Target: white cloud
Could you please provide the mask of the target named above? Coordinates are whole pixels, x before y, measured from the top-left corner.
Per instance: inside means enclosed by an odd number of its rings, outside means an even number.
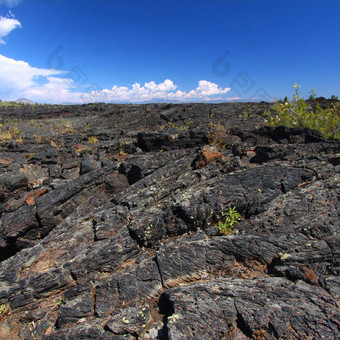
[[[153,81],[149,82],[150,83],[145,83],[145,88],[153,92],[162,91],[160,92],[167,91],[172,91],[176,89],[177,87],[171,80],[167,79],[164,82],[158,85]]]
[[[27,89],[36,85],[34,78],[43,76],[44,77],[55,75],[63,73],[64,72],[56,70],[48,69],[42,69],[31,67],[28,63],[23,61],[19,61],[0,55],[0,84],[5,85],[8,87],[21,91]]]
[[[77,86],[76,81],[69,78],[66,71],[55,70],[51,69],[41,69],[30,66],[27,62],[19,61],[0,55],[0,92],[2,96],[1,100],[10,100],[24,97],[37,102],[48,102],[55,103],[72,102],[76,103],[100,101],[111,102],[137,102],[160,101],[193,101],[198,100],[202,101],[220,100],[222,99],[219,95],[227,93],[231,88],[221,88],[217,84],[204,80],[200,80],[196,88],[188,91],[179,90],[172,80],[167,79],[158,84],[154,81],[148,82],[143,85],[137,82],[128,87],[115,85],[110,89],[101,89],[95,84],[93,84],[89,81],[81,87],[83,93]],[[88,87],[90,90],[83,90]]]
[[[106,101],[126,101],[133,102],[157,100],[174,101],[187,101],[196,99],[205,100],[219,100],[219,98],[211,98],[207,96],[221,95],[228,92],[231,88],[220,88],[217,84],[204,80],[199,81],[198,88],[186,92],[179,90],[175,91],[178,86],[173,83],[170,79],[166,79],[163,83],[157,84],[153,81],[145,84],[142,86],[138,83],[133,84],[131,88],[123,86],[121,87],[114,85],[111,90],[106,89],[93,93],[94,96],[105,97]]]
[[[0,5],[5,5],[11,8],[16,6],[22,2],[24,0],[0,0]]]
[[[228,101],[233,101],[240,100],[243,98],[239,97],[229,97],[225,99]]]
[[[45,88],[45,85],[54,84],[54,79],[61,79],[50,76],[63,73],[61,71],[48,69],[41,69],[30,66],[27,62],[19,61],[0,55],[0,93],[8,98],[0,98],[1,99],[15,99],[27,95],[35,94],[39,87]],[[46,79],[48,83],[42,86],[38,86],[37,79],[43,77],[51,77]],[[65,83],[64,79],[62,82]],[[31,97],[35,99],[34,96]],[[47,90],[48,86],[46,86]]]
[[[12,17],[4,17],[0,16],[0,44],[5,44],[5,42],[2,38],[7,36],[11,31],[18,27],[21,28],[21,23],[16,19]]]
[[[198,96],[206,96],[222,94],[226,93],[231,90],[229,89],[231,88],[224,88],[226,89],[221,88],[216,84],[205,80],[201,80],[200,82],[199,80],[199,85],[196,89],[196,92]]]
[[[224,99],[221,97],[215,97],[217,98],[213,97],[215,98],[209,97],[205,97],[201,99],[203,99],[203,100],[208,102],[209,101],[221,101]]]

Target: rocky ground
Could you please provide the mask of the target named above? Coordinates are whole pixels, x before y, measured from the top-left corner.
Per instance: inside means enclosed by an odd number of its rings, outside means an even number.
[[[26,105],[1,108],[0,122],[0,339],[335,339],[340,337],[339,301],[340,297],[339,143],[323,140],[319,134],[311,130],[265,127],[264,111],[271,104],[259,103],[163,105],[162,104],[132,105],[34,106]],[[230,235],[222,235],[216,226],[229,207],[234,207],[243,216]]]

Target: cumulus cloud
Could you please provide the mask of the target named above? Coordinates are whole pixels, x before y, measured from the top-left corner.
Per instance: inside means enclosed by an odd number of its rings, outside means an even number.
[[[226,93],[231,90],[228,88],[220,88],[217,84],[204,80],[200,80],[197,87],[187,92],[179,90],[175,91],[178,86],[174,84],[172,80],[166,79],[163,83],[157,84],[154,81],[147,83],[142,86],[138,83],[133,84],[131,88],[123,86],[119,87],[114,85],[111,90],[105,89],[100,91],[96,91],[93,95],[101,96],[105,97],[107,101],[125,101],[134,102],[158,100],[175,101],[189,101],[194,99],[207,100],[219,100],[219,98],[210,98],[210,96],[218,95]]]
[[[11,31],[18,27],[21,28],[21,24],[18,20],[13,17],[6,17],[0,16],[0,44],[5,44],[5,42],[2,38],[7,36]]]
[[[5,5],[11,8],[16,6],[22,2],[24,0],[0,0],[0,5]]]
[[[70,78],[66,71],[55,70],[51,69],[41,69],[33,67],[24,61],[16,60],[0,55],[0,94],[1,92],[4,100],[15,99],[21,97],[25,97],[33,101],[57,103],[70,102],[76,103],[101,101],[102,102],[138,102],[161,101],[194,101],[198,100],[202,101],[221,100],[220,95],[228,92],[231,88],[223,88],[214,83],[204,80],[199,80],[197,88],[187,91],[179,90],[177,85],[172,80],[167,79],[158,84],[154,81],[147,82],[142,85],[137,82],[128,87],[115,85],[110,89],[101,89],[98,85],[90,83],[85,85],[80,88],[76,81]]]
[[[231,90],[229,89],[231,88],[226,88],[224,89],[220,87],[216,84],[205,80],[200,80],[199,83],[198,87],[196,88],[196,92],[198,96],[208,96],[222,94],[226,93]]]
[[[12,97],[11,94],[16,95],[20,97],[27,93],[30,94],[36,90],[38,86],[37,79],[41,77],[49,77],[53,75],[57,75],[63,73],[60,71],[48,69],[41,69],[30,66],[27,62],[19,61],[0,55],[0,93],[4,94],[8,96]],[[46,78],[48,83],[52,82],[53,78],[50,79]]]
[[[27,62],[19,61],[0,55],[0,84],[6,83],[7,87],[12,87],[21,90],[31,87],[35,85],[34,78],[41,76],[47,76],[59,74],[63,73],[62,71],[49,69],[41,69],[30,66]]]
[[[110,90],[106,89],[94,92],[93,95],[99,97],[103,96],[109,101],[132,101],[130,102],[147,101],[157,99],[165,98],[172,93],[178,87],[171,80],[167,79],[164,82],[157,84],[153,81],[146,83],[142,87],[140,83],[135,83],[129,88],[125,86],[120,86],[114,85]]]

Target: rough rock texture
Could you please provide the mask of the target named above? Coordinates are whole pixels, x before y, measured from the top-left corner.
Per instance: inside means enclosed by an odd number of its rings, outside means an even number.
[[[263,111],[271,105],[264,103],[237,103],[232,104],[164,104],[130,105],[94,104],[79,106],[26,106],[5,108],[0,119],[3,128],[9,131],[15,126],[20,135],[0,142],[0,304],[11,307],[9,314],[0,314],[0,339],[322,339],[340,338],[340,268],[339,143],[323,140],[319,134],[312,130],[265,127]],[[221,235],[216,226],[230,206],[235,208],[243,216],[230,235]]]

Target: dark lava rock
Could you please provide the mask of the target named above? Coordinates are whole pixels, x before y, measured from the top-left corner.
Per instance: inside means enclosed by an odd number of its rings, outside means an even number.
[[[10,116],[23,134],[22,143],[16,140],[0,143],[0,305],[9,306],[11,312],[0,314],[0,339],[311,339],[335,339],[340,337],[340,320],[338,310],[340,303],[340,208],[339,142],[324,140],[317,132],[306,129],[264,126],[264,112],[272,104],[260,103],[231,103],[227,104],[155,104],[139,105],[93,104],[75,106],[29,105],[6,107],[2,113],[3,125]],[[224,236],[217,228],[231,206],[241,214],[241,220]],[[246,109],[248,118],[242,114]]]
[[[171,314],[167,316],[167,330],[169,339],[181,339],[185,333],[186,338],[197,339],[237,338],[240,330],[246,338],[265,338],[269,339],[284,338],[288,339],[301,338],[320,338],[320,333],[327,338],[337,338],[339,330],[339,320],[336,302],[333,297],[320,287],[315,288],[303,282],[292,283],[281,278],[259,278],[251,280],[226,278],[213,280],[206,283],[194,283],[183,287],[173,288],[166,291],[162,297],[162,305],[171,304]]]

